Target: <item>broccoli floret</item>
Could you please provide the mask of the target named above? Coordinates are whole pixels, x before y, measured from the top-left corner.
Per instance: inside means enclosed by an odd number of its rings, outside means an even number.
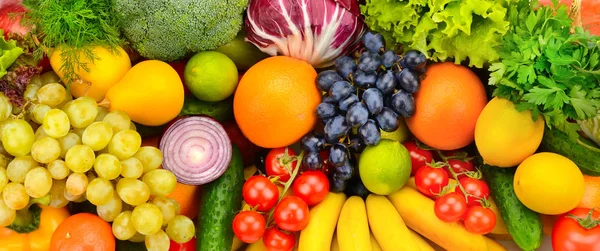
[[[132,45],[143,57],[165,61],[176,61],[196,52],[214,49],[234,39],[241,28],[243,23],[243,14],[248,4],[248,0],[112,0],[115,13],[119,19],[122,32]]]

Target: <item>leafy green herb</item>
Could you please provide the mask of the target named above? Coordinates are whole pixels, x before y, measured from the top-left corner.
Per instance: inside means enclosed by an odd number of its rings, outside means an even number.
[[[576,123],[570,123],[569,120],[583,120],[596,116],[600,108],[600,37],[590,35],[580,27],[571,28],[573,22],[569,15],[569,9],[564,5],[558,6],[557,0],[553,0],[555,6],[546,6],[537,8],[538,2],[521,1],[509,7],[508,20],[512,23],[509,31],[502,39],[502,45],[499,50],[500,62],[492,64],[490,68],[491,74],[488,84],[497,86],[493,95],[511,100],[520,111],[531,110],[534,121],[541,114],[544,118],[548,127],[557,129],[566,133],[573,139],[577,139],[580,126]]]
[[[18,47],[15,40],[11,40],[5,41],[3,34],[3,30],[0,30],[0,79],[7,74],[9,68],[23,52],[24,52],[22,48]]]
[[[106,46],[114,53],[119,53],[116,47],[123,43],[119,30],[118,21],[112,10],[110,0],[24,0],[23,4],[27,9],[24,19],[33,27],[35,32],[40,37],[40,46],[34,53],[37,58],[41,58],[44,54],[50,56],[52,52],[51,48],[60,47],[63,62],[60,71],[64,73],[64,78],[69,82],[78,78],[75,72],[81,70],[89,71],[86,62],[93,62],[96,58],[92,52],[93,46]]]

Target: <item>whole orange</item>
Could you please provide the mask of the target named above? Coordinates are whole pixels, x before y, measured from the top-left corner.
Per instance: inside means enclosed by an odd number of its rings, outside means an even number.
[[[577,207],[580,208],[600,208],[600,177],[590,176],[584,175],[585,192],[583,198]]]
[[[66,219],[57,227],[52,236],[50,244],[50,251],[76,250],[95,251],[104,251],[115,250],[116,245],[115,238],[112,233],[112,229],[111,225],[96,215],[88,213],[80,213],[71,216]]]
[[[317,121],[315,110],[321,99],[321,95],[315,84],[317,73],[311,65],[303,61],[285,56],[277,56],[267,58],[259,62],[246,71],[236,90],[233,103],[235,120],[243,134],[255,145],[265,148],[275,148],[287,146],[299,140],[312,129]]]
[[[442,150],[455,150],[469,145],[474,139],[474,131],[477,119],[487,102],[486,92],[481,81],[469,68],[449,62],[436,63],[429,66],[419,89],[414,95],[415,103],[415,114],[406,121],[410,130],[417,139],[430,146]]]

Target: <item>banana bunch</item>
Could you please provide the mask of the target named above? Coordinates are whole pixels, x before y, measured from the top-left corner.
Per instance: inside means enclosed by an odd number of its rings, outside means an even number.
[[[386,251],[430,251],[434,250],[422,237],[408,228],[392,203],[384,196],[372,194],[367,197],[366,201],[357,196],[348,197],[341,193],[330,193],[326,199],[311,209],[310,214],[310,221],[307,227],[301,231],[298,244],[298,251]]]

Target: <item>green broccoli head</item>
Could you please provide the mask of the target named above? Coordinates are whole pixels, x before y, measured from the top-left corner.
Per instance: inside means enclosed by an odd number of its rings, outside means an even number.
[[[241,29],[243,22],[243,13],[248,4],[248,0],[112,0],[114,10],[120,21],[122,31],[131,44],[143,57],[165,61],[173,61],[181,59],[192,53],[214,49],[232,40]]]

